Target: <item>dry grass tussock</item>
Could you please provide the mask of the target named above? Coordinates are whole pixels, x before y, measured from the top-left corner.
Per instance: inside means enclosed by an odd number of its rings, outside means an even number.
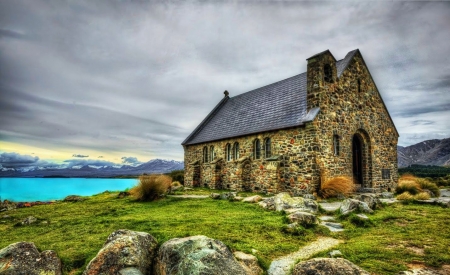
[[[406,201],[413,200],[414,196],[407,191],[406,191],[402,193],[396,197],[397,200],[401,200]]]
[[[414,199],[419,200],[426,200],[430,199],[430,195],[426,192],[422,192],[414,196]]]
[[[405,192],[407,192],[412,195],[416,195],[423,192],[424,190],[428,190],[432,192],[435,197],[439,196],[440,194],[439,187],[438,189],[437,185],[427,180],[428,179],[418,178],[409,174],[405,174],[405,175],[400,176],[398,185],[396,188],[396,192],[397,194],[401,194]]]
[[[354,192],[355,190],[355,185],[352,178],[347,176],[338,176],[340,177],[335,177],[325,181],[322,185],[320,190],[320,194],[323,198],[327,198],[336,197],[339,195],[347,196]]]
[[[136,200],[141,201],[152,201],[157,199],[161,197],[166,194],[170,187],[172,182],[172,178],[168,176],[164,175],[141,175],[139,178],[139,183],[134,187],[130,191],[131,196],[135,198]]]

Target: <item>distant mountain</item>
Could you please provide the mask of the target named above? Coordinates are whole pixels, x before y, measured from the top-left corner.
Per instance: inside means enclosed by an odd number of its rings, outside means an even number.
[[[107,166],[99,167],[85,166],[74,168],[65,168],[61,169],[53,168],[45,168],[37,167],[34,169],[25,171],[17,169],[9,169],[5,171],[0,171],[0,177],[112,177],[125,175],[130,176],[140,175],[145,173],[150,174],[168,173],[174,170],[180,170],[184,169],[184,162],[180,161],[155,159],[137,166],[124,165],[119,167]]]
[[[406,167],[413,164],[427,165],[446,166],[450,166],[450,138],[440,140],[436,139],[424,141],[417,144],[405,147],[399,146],[397,147],[398,153],[398,167]]]

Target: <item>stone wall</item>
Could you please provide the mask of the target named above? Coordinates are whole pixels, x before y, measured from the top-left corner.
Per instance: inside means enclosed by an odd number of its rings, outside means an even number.
[[[338,80],[335,59],[328,51],[308,60],[307,106],[308,110],[314,107],[320,107],[320,112],[313,122],[298,127],[205,143],[185,146],[185,186],[202,186],[218,189],[226,189],[276,193],[282,191],[287,191],[294,195],[315,192],[320,186],[322,179],[343,175],[353,177],[354,155],[352,147],[353,138],[357,139],[361,147],[361,167],[362,179],[358,183],[365,188],[374,188],[391,189],[395,187],[398,179],[397,166],[397,145],[398,135],[372,78],[358,50],[342,75]],[[226,160],[225,150],[228,143],[232,145],[239,142],[239,158],[230,161]],[[203,147],[215,147],[215,161],[203,162]],[[265,159],[263,141],[268,137],[272,138],[272,157]],[[257,138],[261,141],[261,159],[254,159],[253,141]],[[334,135],[339,140],[339,154],[335,154]],[[329,64],[329,74],[324,81],[324,65]],[[382,173],[383,169],[389,170],[389,175],[383,180]]]

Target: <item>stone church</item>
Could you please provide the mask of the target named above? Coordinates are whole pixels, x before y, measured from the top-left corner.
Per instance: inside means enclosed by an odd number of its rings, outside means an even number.
[[[317,54],[307,59],[307,72],[280,81],[233,97],[225,90],[224,97],[184,141],[185,185],[208,187],[214,189],[228,189],[242,191],[269,192],[274,193],[285,191],[295,195],[316,192],[323,180],[343,175],[352,177],[357,186],[370,191],[391,190],[396,186],[398,178],[397,165],[397,143],[399,135],[359,49],[350,52],[338,62],[329,50]]]

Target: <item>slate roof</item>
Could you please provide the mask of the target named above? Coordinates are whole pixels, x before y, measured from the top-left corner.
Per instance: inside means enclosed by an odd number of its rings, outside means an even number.
[[[187,145],[195,144],[268,131],[298,126],[314,119],[320,109],[307,110],[307,81],[306,72],[278,82],[232,97],[225,96],[219,103],[191,134],[190,134],[182,144]],[[336,62],[338,78],[340,76],[357,50],[348,53],[344,59]]]

